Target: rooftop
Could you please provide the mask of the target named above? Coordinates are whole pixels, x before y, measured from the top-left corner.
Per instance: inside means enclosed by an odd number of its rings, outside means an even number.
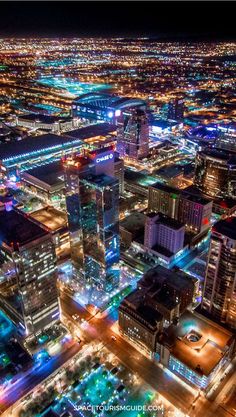
[[[148,186],[156,184],[158,181],[158,179],[153,176],[149,175],[139,172],[133,171],[129,169],[125,169],[124,173],[124,177],[125,181],[131,182],[144,187],[148,187]]]
[[[180,318],[178,326],[172,325],[166,330],[161,342],[168,345],[172,355],[182,362],[188,367],[201,375],[209,376],[221,359],[230,343],[232,335],[230,332],[201,316],[196,313],[192,313],[186,310]]]
[[[65,146],[71,143],[77,143],[82,145],[82,141],[89,138],[103,134],[106,134],[107,130],[107,123],[96,124],[87,126],[76,130],[74,136],[69,136],[68,133],[72,135],[72,132],[68,132],[64,135],[46,134],[38,136],[30,137],[20,141],[12,143],[12,142],[0,144],[0,160],[5,160],[22,155],[27,155],[31,153],[44,150],[49,149],[56,146],[61,147]]]
[[[230,151],[219,149],[221,148],[207,148],[202,151],[198,152],[199,155],[202,155],[214,159],[223,161],[227,164],[234,165],[236,165],[236,157],[235,153],[234,156]]]
[[[174,187],[157,182],[151,186],[153,187],[151,188],[155,188],[161,191],[168,193],[172,193],[176,195],[176,196],[180,194],[181,192],[180,190]]]
[[[175,198],[182,195],[183,197],[187,199],[203,205],[207,204],[211,202],[211,200],[202,196],[202,194],[198,193],[195,192],[195,189],[190,186],[183,190],[180,190],[174,187],[159,183],[155,183],[157,184],[152,185],[152,187],[164,192],[171,194],[173,198]]]
[[[143,287],[149,288],[153,288],[155,291],[155,286],[161,286],[165,281],[172,285],[170,286],[179,289],[187,289],[193,287],[193,282],[198,281],[195,278],[191,277],[182,271],[178,270],[170,270],[160,265],[159,265],[149,270],[149,271],[144,274],[143,278],[139,281],[139,285]]]
[[[29,217],[18,210],[13,209],[10,211],[5,211],[7,210],[0,211],[0,232],[1,242],[9,246],[14,245],[17,247],[18,243],[21,246],[30,242],[47,235],[47,232],[42,228],[29,219]]]
[[[134,212],[121,221],[120,222],[120,227],[121,227],[131,232],[133,232],[140,229],[144,227],[146,216],[142,213],[138,212]]]
[[[61,161],[57,161],[55,162],[54,162],[25,171],[21,174],[24,178],[25,174],[27,174],[38,179],[46,184],[50,186],[60,185],[64,185],[64,181],[59,177],[65,176],[64,175],[63,167]]]
[[[67,226],[67,218],[66,213],[63,212],[56,209],[51,206],[47,206],[49,207],[43,208],[32,213],[31,212],[30,217],[40,223],[44,226],[51,231],[55,232]]]
[[[174,178],[184,173],[184,169],[182,166],[178,165],[171,165],[167,167],[163,167],[155,171],[155,175],[159,175],[164,177],[170,179]]]
[[[61,122],[67,122],[73,119],[69,118],[64,118],[56,116],[47,115],[31,113],[30,114],[17,116],[19,120],[26,120],[37,121],[42,123],[49,124],[55,123],[60,121]]]
[[[212,229],[212,232],[215,233],[215,232],[223,235],[226,236],[231,239],[236,240],[236,217],[229,217],[216,223],[215,224]]]
[[[81,105],[86,106],[102,109],[110,108],[119,109],[136,106],[146,106],[146,104],[144,100],[134,98],[124,97],[120,97],[116,95],[109,94],[93,93],[89,93],[81,96],[76,99],[75,99],[74,103],[77,105]]]
[[[85,178],[84,180],[87,182],[95,184],[97,186],[105,187],[108,186],[116,184],[118,184],[118,180],[116,178],[103,174],[98,174],[100,175],[92,176],[87,179]]]
[[[184,227],[184,224],[163,214],[162,213],[158,213],[159,217],[156,223],[159,223],[169,227],[173,229],[178,230]]]
[[[67,138],[61,135],[49,134],[40,135],[40,136],[29,137],[23,140],[16,142],[11,142],[0,144],[0,160],[5,160],[13,158],[20,156],[25,156],[30,154],[34,152],[37,152],[48,149],[58,146],[59,147],[67,144],[71,142],[71,138]]]
[[[116,126],[108,123],[100,123],[96,124],[90,125],[84,128],[81,128],[65,132],[64,134],[69,137],[72,138],[83,140],[87,139],[94,136],[94,137],[99,136],[108,135],[108,134],[116,131]],[[89,135],[85,135],[81,136],[81,130],[84,129],[88,129],[89,127]]]
[[[133,310],[136,318],[137,318],[137,315],[145,322],[149,324],[151,327],[155,326],[157,322],[161,321],[163,317],[162,314],[153,308],[145,304],[144,293],[145,292],[141,289],[136,289],[131,293],[127,296],[125,298],[121,303],[121,307],[125,307],[129,308],[129,313]]]

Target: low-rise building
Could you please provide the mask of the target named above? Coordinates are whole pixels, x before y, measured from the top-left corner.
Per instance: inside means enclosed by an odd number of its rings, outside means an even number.
[[[128,216],[123,220],[120,222],[119,227],[121,240],[124,246],[129,247],[134,240],[140,236],[142,236],[144,232],[144,228],[146,217],[143,213],[138,212],[134,212]]]
[[[53,133],[58,133],[73,129],[75,127],[75,122],[73,118],[64,118],[56,116],[31,113],[30,114],[17,116],[17,125],[32,129],[37,129],[41,130],[50,131]]]
[[[45,202],[45,203],[60,207],[60,203],[65,202],[65,197],[64,192],[65,188],[64,177],[64,173],[62,165],[60,161],[57,161],[41,166],[22,172],[20,176],[24,190],[34,194]]]
[[[232,357],[234,345],[234,339],[232,333],[220,326],[198,314],[185,311],[183,315],[181,316],[177,325],[173,324],[166,329],[159,335],[156,347],[156,357],[163,365],[188,382],[202,389],[207,389],[216,377],[220,370],[224,369],[228,364]]]

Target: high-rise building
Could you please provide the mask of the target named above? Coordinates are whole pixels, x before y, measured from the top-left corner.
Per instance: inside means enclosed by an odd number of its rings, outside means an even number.
[[[210,219],[212,211],[212,201],[197,195],[192,194],[184,190],[179,190],[172,187],[157,183],[157,184],[149,187],[148,210],[152,212],[159,212],[179,221],[185,225],[186,230],[195,234],[203,233],[210,228]]]
[[[179,197],[180,191],[169,186],[164,185],[157,183],[149,187],[148,192],[148,210],[152,212],[159,212],[165,215],[174,219],[178,219],[178,213]]]
[[[183,98],[177,98],[173,100],[168,104],[168,111],[167,118],[171,120],[182,121],[184,117],[184,102]]]
[[[205,232],[205,231],[209,230],[210,226],[210,222],[212,211],[212,201],[209,200],[200,196],[194,195],[187,192],[183,191],[180,196],[179,202],[178,213],[178,220],[183,223],[184,223],[187,231],[192,232],[196,234],[200,234]]]
[[[160,213],[157,214],[153,213],[149,213],[146,217],[144,244],[147,248],[152,248],[157,245],[159,247],[166,249],[174,254],[183,249],[185,228],[183,224]]]
[[[119,157],[117,152],[115,153],[114,166],[114,177],[118,179],[119,183],[119,192],[121,196],[124,192],[124,160],[120,158]]]
[[[15,297],[11,297],[4,299],[1,294],[1,304],[8,314],[25,329],[25,334],[37,334],[45,328],[51,326],[54,322],[59,320],[59,310],[58,295],[56,283],[57,279],[56,260],[55,249],[51,235],[49,233],[29,219],[28,216],[17,210],[13,209],[10,211],[0,210],[1,250],[1,260],[6,261],[11,263],[13,273],[16,279]]]
[[[117,150],[122,157],[127,157],[136,160],[147,157],[149,150],[149,126],[147,114],[144,110],[137,109],[132,111],[127,114],[123,113],[123,118],[122,123],[119,124],[117,132]]]
[[[86,285],[93,286],[105,291],[111,291],[119,282],[119,202],[119,183],[117,179],[106,174],[114,172],[114,153],[108,148],[101,150],[94,151],[85,156],[75,156],[64,162],[65,171],[66,193],[66,199],[71,245],[71,255],[74,268],[78,280]]]
[[[213,198],[236,198],[236,155],[229,151],[221,149],[206,149],[202,151],[199,151],[196,156],[195,167],[195,177],[194,181],[199,190]]]
[[[212,315],[219,322],[228,324],[230,326],[235,329],[236,327],[236,217],[230,217],[216,223],[212,229],[209,254],[203,292],[202,308]]]

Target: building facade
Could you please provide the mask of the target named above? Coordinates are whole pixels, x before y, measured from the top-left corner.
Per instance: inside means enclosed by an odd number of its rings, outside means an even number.
[[[236,217],[231,217],[217,222],[212,229],[209,254],[208,257],[207,268],[203,291],[202,308],[215,318],[219,322],[224,323],[235,329],[236,327]]]
[[[14,273],[16,277],[16,295],[15,299],[12,303],[8,300],[1,300],[10,316],[16,317],[16,322],[20,321],[26,335],[39,333],[44,329],[59,320],[59,307],[57,287],[57,273],[55,247],[51,235],[33,222],[24,214],[19,211],[13,209],[10,211],[0,211],[0,226],[3,237],[1,244],[1,257],[3,261],[11,262]]]
[[[144,245],[149,248],[153,248],[156,245],[169,251],[174,254],[178,252],[183,249],[184,243],[184,237],[185,229],[184,225],[175,220],[168,217],[160,213],[152,213],[147,214],[145,228]]]
[[[197,153],[195,164],[195,177],[194,181],[199,190],[213,198],[236,198],[236,156],[230,151],[219,149],[207,149]]]
[[[134,110],[129,114],[124,114],[122,123],[118,124],[117,137],[117,150],[121,157],[126,157],[131,159],[136,160],[147,157],[149,150],[149,129],[148,118],[144,110]]]
[[[179,221],[185,225],[186,230],[195,234],[199,234],[203,233],[209,229],[212,210],[212,201],[190,193],[188,191],[175,189],[175,188],[157,183],[157,184],[149,187],[148,210],[152,212],[159,212]]]
[[[106,291],[110,291],[119,284],[119,249],[120,245],[119,238],[119,183],[117,179],[108,175],[112,169],[114,173],[114,156],[111,150],[105,149],[102,153],[101,149],[86,156],[78,156],[69,160],[65,161],[66,199],[71,246],[71,256],[73,265],[79,280],[90,286],[95,286],[99,289]]]

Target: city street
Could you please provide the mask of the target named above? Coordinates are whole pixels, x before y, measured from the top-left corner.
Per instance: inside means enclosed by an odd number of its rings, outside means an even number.
[[[142,379],[180,410],[190,417],[218,417],[226,417],[235,416],[232,412],[233,408],[228,409],[227,404],[223,404],[223,400],[231,401],[233,391],[229,392],[232,385],[236,384],[236,375],[232,375],[225,385],[222,391],[217,396],[214,402],[208,400],[202,395],[198,397],[198,390],[190,388],[185,383],[170,372],[157,365],[151,360],[140,352],[131,344],[112,330],[114,323],[118,316],[113,312],[105,318],[101,319],[91,315],[65,293],[61,294],[61,305],[63,316],[68,324],[73,322],[75,328],[78,324],[72,317],[75,313],[85,320],[82,326],[83,330],[83,341],[86,342],[94,341],[101,342],[127,367],[135,374],[139,375]],[[14,403],[33,389],[34,387],[45,379],[68,360],[74,356],[81,348],[83,344],[73,343],[71,347],[32,373],[21,379],[15,384],[13,389],[9,390],[2,396],[0,406],[0,411],[3,412],[9,408],[9,413]],[[110,337],[115,336],[115,341]]]
[[[91,317],[85,331],[87,340],[94,340],[94,337],[103,342],[111,352],[115,354],[124,365],[128,367],[133,372],[141,376],[143,380],[156,390],[175,406],[188,415],[192,417],[223,417],[231,416],[227,410],[222,407],[216,402],[212,402],[208,400],[202,395],[195,401],[195,407],[191,407],[198,394],[198,390],[192,390],[188,388],[186,384],[169,372],[164,370],[138,351],[120,336],[113,332],[111,328],[114,322],[110,315],[105,319],[101,320],[95,317]],[[81,308],[68,297],[63,295],[61,299],[62,312],[69,318],[76,313],[81,314]],[[115,341],[111,339],[111,335],[115,335],[116,339]],[[85,312],[83,314],[87,316]]]
[[[0,401],[0,414],[2,413],[14,404],[18,400],[29,392],[37,385],[41,382],[67,361],[75,355],[82,348],[82,344],[74,343],[73,342],[72,346],[57,356],[53,357],[50,361],[44,364],[44,365],[28,374],[17,381],[12,388],[8,389],[5,393],[1,394]]]

